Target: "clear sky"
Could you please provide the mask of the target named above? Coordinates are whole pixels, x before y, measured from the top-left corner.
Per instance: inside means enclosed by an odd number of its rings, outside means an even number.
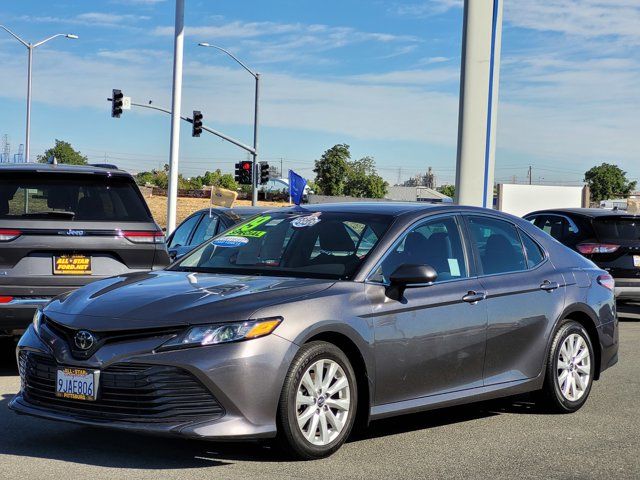
[[[381,174],[393,184],[433,166],[440,184],[454,181],[462,17],[462,0],[315,0],[186,0],[186,25],[183,112],[202,110],[205,124],[251,143],[253,79],[223,54],[196,45],[203,41],[227,47],[263,76],[261,147],[262,158],[312,177],[313,160],[335,143],[349,143],[354,157],[374,156]],[[496,180],[525,179],[529,164],[533,166],[533,181],[549,182],[561,180],[578,183],[587,168],[604,161],[620,165],[634,179],[640,178],[640,2],[634,0],[505,0],[497,147]],[[156,168],[169,160],[169,115],[138,110],[126,111],[121,119],[111,119],[107,98],[116,87],[135,100],[170,107],[174,8],[173,0],[23,0],[0,3],[0,22],[32,43],[58,32],[79,34],[80,40],[57,39],[35,50],[32,121],[32,159],[52,144],[55,138],[67,140],[94,161],[106,160],[133,171]],[[9,134],[14,153],[24,140],[27,49],[0,30],[0,134]],[[191,139],[190,125],[183,123],[180,170],[186,176],[217,168],[230,172],[235,162],[246,157],[242,151],[209,135]]]

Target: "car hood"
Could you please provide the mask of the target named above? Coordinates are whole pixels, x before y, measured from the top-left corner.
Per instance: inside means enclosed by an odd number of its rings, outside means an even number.
[[[262,307],[290,301],[314,294],[329,287],[336,282],[329,280],[255,276],[246,276],[168,271],[153,271],[143,273],[129,274],[94,282],[67,295],[56,298],[45,307],[44,314],[57,323],[73,328],[85,328],[97,331],[105,331],[153,328],[248,320]]]

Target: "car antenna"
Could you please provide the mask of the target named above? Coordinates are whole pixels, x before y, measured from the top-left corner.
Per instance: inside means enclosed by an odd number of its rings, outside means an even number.
[[[54,155],[51,155],[48,159],[48,164],[55,165],[59,164],[58,163],[57,160]]]

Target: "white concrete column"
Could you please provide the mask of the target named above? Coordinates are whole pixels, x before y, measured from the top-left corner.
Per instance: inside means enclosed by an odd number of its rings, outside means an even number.
[[[456,179],[456,203],[492,208],[493,200],[494,167],[495,159],[495,138],[497,114],[502,22],[503,0],[465,0],[464,11],[458,139]]]

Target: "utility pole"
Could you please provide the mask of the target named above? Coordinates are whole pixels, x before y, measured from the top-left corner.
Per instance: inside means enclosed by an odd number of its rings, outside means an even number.
[[[528,171],[529,186],[530,185],[532,185],[532,167],[530,164]]]
[[[176,0],[174,44],[173,83],[172,92],[171,127],[169,171],[167,214],[167,221],[166,232],[168,236],[175,229],[176,224],[177,195],[179,168],[179,143],[181,112],[182,74],[184,35],[184,0]]]

